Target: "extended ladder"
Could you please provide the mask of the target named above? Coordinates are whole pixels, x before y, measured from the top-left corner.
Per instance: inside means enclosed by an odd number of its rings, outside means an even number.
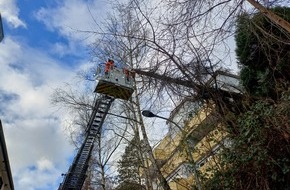
[[[112,102],[115,99],[106,95],[102,95],[99,99],[96,100],[93,109],[87,128],[84,141],[77,154],[72,164],[69,169],[68,173],[66,174],[63,182],[60,186],[58,190],[79,190],[81,189],[86,177],[86,172],[88,168],[90,158],[95,140],[98,135],[100,135],[102,126],[104,121]]]
[[[73,161],[73,162],[64,178],[63,183],[62,182],[57,190],[81,190],[81,189],[86,178],[87,168],[88,170],[89,163],[96,137],[101,134],[101,130],[106,116],[114,99],[118,99],[129,100],[134,90],[133,85],[133,78],[128,69],[124,68],[115,68],[106,73],[102,72],[98,72],[98,78],[97,76],[98,83],[96,87],[95,92],[101,94],[100,98],[95,101],[93,109],[87,128],[84,141]]]

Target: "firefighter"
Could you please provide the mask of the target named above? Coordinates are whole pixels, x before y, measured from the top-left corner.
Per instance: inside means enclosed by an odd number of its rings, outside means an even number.
[[[114,67],[114,61],[110,59],[109,58],[105,65],[105,74],[108,74],[110,70],[112,70]]]
[[[124,73],[127,81],[129,81],[129,70],[128,69],[124,67],[123,70]]]
[[[126,69],[124,66],[123,71],[126,77],[126,80],[129,81],[130,79],[130,77],[135,78],[135,73],[136,75],[135,71],[130,71],[127,67]]]

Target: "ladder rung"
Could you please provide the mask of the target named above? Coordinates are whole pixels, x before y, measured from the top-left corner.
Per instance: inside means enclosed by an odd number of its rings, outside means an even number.
[[[81,148],[80,149],[70,168],[68,172],[70,174],[66,176],[66,177],[63,184],[61,184],[61,188],[58,189],[60,190],[68,190],[68,189],[72,190],[81,189],[84,181],[86,177],[86,173],[88,166],[88,164],[96,137],[100,136],[100,131],[103,123],[108,111],[111,104],[114,99],[107,96],[103,96],[95,102],[93,113],[91,116],[86,133],[86,137]]]

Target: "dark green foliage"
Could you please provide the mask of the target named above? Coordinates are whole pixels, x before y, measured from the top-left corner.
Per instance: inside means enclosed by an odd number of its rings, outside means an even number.
[[[116,189],[117,190],[144,190],[147,189],[143,186],[137,183],[129,182],[124,182],[120,184]]]
[[[225,113],[225,121],[231,142],[230,148],[224,149],[221,155],[220,168],[216,169],[213,178],[207,181],[204,188],[217,190],[221,189],[250,190],[279,190],[290,189],[290,93],[289,89],[290,75],[290,34],[274,24],[262,14],[258,13],[253,15],[244,14],[239,17],[237,21],[236,43],[237,47],[236,51],[241,70],[241,81],[250,95],[259,96],[259,101],[256,96],[254,99],[244,100],[243,105],[244,108],[240,115],[236,115],[230,112]],[[271,10],[288,21],[290,21],[290,8],[278,7]]]
[[[126,146],[125,151],[121,158],[122,159],[118,161],[118,170],[119,176],[118,174],[119,181],[122,186],[122,187],[126,186],[130,187],[140,183],[139,169],[142,164],[142,162],[140,156],[140,151],[142,147],[142,141],[140,141],[139,137],[135,136],[129,143],[127,147]]]
[[[235,127],[234,134],[231,130],[233,126],[228,127],[232,141],[231,148],[223,151],[222,160],[221,165],[224,166],[222,170],[217,171],[214,177],[209,181],[208,181],[206,189],[229,189],[242,190],[251,189],[265,190],[263,189],[279,190],[290,189],[290,111],[289,92],[286,99],[280,100],[279,103],[270,103],[267,101],[259,101],[253,104],[249,110],[238,117],[237,124]]]
[[[282,91],[286,88],[290,79],[290,37],[289,33],[280,28],[275,25],[261,13],[258,13],[254,15],[249,15],[245,13],[238,18],[237,23],[237,28],[235,37],[237,46],[236,52],[240,67],[241,67],[241,79],[243,84],[251,95],[269,97],[277,99]],[[290,22],[290,8],[282,7],[277,7],[272,9],[272,11],[286,20]]]

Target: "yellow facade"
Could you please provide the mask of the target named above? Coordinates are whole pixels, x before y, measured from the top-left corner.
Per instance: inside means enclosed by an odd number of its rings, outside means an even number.
[[[207,119],[211,117],[214,118],[211,107],[202,109],[188,122],[183,131],[178,132],[175,136],[167,135],[154,150],[154,157],[162,163],[161,170],[165,178],[167,179],[172,190],[189,190],[196,182],[196,176],[193,175],[193,164],[195,164],[198,171],[205,177],[210,178],[213,174],[210,169],[213,167],[217,167],[218,163],[218,158],[217,153],[219,150],[219,144],[226,138],[227,134],[223,129],[221,125],[218,125],[214,120]],[[189,142],[185,139],[194,139],[196,142]]]
[[[197,128],[207,117],[210,114],[211,110],[210,108],[205,108],[201,110],[200,110],[197,115],[190,120],[183,129],[180,130],[174,137],[170,134],[169,134],[164,138],[162,140],[157,147],[154,148],[154,152],[155,158],[163,160],[163,159],[167,159],[176,149],[178,147],[181,145],[181,141],[185,138],[189,136],[193,131],[197,129]]]

